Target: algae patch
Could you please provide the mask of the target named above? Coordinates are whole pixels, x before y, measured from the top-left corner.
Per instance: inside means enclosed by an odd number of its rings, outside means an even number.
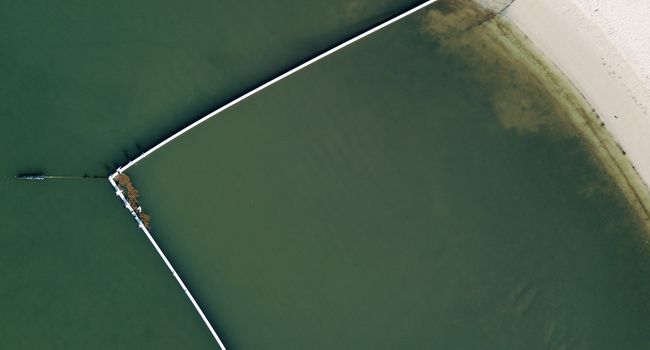
[[[591,150],[592,160],[608,173],[617,185],[609,184],[607,180],[585,185],[584,194],[589,196],[596,191],[614,194],[616,187],[621,191],[648,231],[650,232],[649,191],[630,162],[604,127],[598,116],[585,99],[556,66],[544,60],[542,53],[537,51],[524,34],[493,9],[482,6],[471,0],[441,0],[433,5],[421,18],[421,31],[439,47],[440,52],[454,60],[456,64],[461,65],[464,76],[458,79],[466,79],[486,88],[485,100],[501,126],[522,136],[533,133],[560,140],[573,139],[578,140]]]
[[[119,173],[115,178],[116,182],[118,186],[122,191],[126,193],[127,200],[132,208],[136,211],[138,216],[147,229],[151,228],[150,222],[151,220],[149,215],[141,210],[138,197],[139,197],[139,192],[133,184],[131,178],[127,175],[123,173]]]

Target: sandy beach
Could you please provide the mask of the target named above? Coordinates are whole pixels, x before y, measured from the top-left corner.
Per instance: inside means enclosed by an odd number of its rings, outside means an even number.
[[[515,0],[504,12],[504,17],[516,25],[544,55],[552,63],[563,73],[587,100],[632,164],[646,185],[650,182],[650,124],[650,64],[647,58],[650,51],[650,42],[641,38],[650,38],[650,22],[644,21],[650,14],[650,4],[639,1],[622,3],[615,1],[577,0]]]

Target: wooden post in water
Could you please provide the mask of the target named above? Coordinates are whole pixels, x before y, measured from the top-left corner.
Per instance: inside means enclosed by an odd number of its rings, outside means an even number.
[[[35,174],[18,174],[15,179],[24,180],[29,180],[40,181],[48,179],[107,179],[107,176],[90,176],[86,175],[82,176],[57,176],[53,175]]]

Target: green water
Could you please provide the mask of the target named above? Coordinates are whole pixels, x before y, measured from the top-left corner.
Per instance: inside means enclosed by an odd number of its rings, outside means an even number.
[[[526,85],[527,76],[518,76],[512,62],[470,55],[475,52],[460,45],[454,50],[444,48],[425,31],[427,19],[422,12],[339,53],[265,91],[176,140],[129,171],[140,191],[145,208],[152,216],[154,232],[204,306],[207,314],[231,349],[646,349],[650,343],[650,269],[646,233],[612,180],[592,156],[559,107],[543,93]],[[494,80],[495,70],[509,73]]]
[[[412,1],[299,1],[252,1],[115,1],[107,2],[63,1],[55,2],[1,1],[0,22],[0,250],[0,330],[0,349],[185,349],[214,348],[215,343],[179,287],[115,196],[108,183],[100,180],[50,180],[42,182],[19,182],[12,177],[20,172],[43,172],[53,175],[105,175],[158,140],[257,83],[411,5]]]

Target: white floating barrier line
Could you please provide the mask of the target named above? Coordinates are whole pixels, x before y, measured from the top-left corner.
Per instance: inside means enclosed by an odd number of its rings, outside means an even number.
[[[436,2],[438,0],[429,0],[378,25],[328,50],[316,56],[286,72],[255,88],[192,123],[156,145],[136,158],[132,160],[122,167],[118,169],[118,172],[123,172],[144,158],[165,145],[193,128],[262,90],[288,77],[314,63],[378,31]]]
[[[320,54],[264,83],[190,124],[145,152],[125,165],[117,168],[115,172],[109,176],[109,181],[124,204],[138,224],[138,226],[145,234],[166,265],[172,273],[174,277],[196,310],[218,344],[221,350],[227,350],[213,327],[196,301],[180,277],[154,239],[149,231],[140,219],[125,197],[122,191],[116,183],[114,179],[115,177],[165,145],[193,128],[253,95],[259,92],[330,55],[404,18],[434,3],[439,0],[428,0],[340,44]]]
[[[226,350],[226,348],[211,324],[198,304],[180,277],[146,227],[128,201],[125,197],[122,191],[116,183],[114,178],[117,174],[117,172],[109,177],[109,181],[114,188],[117,196],[121,199],[125,206],[127,208],[138,224],[138,227],[143,231],[170,271],[196,310],[218,344],[219,348],[222,350]]]

